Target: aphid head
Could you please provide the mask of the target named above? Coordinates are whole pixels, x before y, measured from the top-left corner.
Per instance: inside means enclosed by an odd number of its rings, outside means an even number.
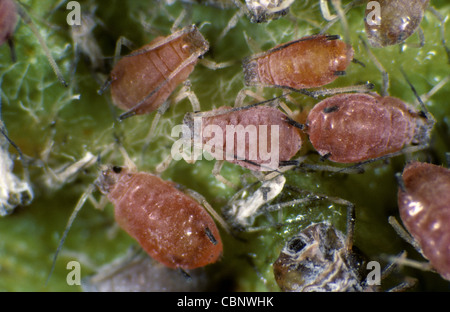
[[[122,174],[126,171],[126,167],[110,166],[106,166],[102,168],[100,175],[94,183],[99,189],[103,194],[105,194],[109,193],[110,189],[110,187],[116,184],[121,174]]]

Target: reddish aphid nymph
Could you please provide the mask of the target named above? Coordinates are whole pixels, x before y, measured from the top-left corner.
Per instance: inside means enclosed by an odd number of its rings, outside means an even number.
[[[435,270],[446,280],[450,280],[450,170],[443,167],[431,164],[418,162],[412,162],[405,167],[402,176],[403,182],[399,188],[398,195],[398,203],[400,215],[403,223],[409,232],[421,247],[423,255],[428,259]]]
[[[268,171],[277,169],[279,163],[290,160],[300,149],[302,145],[302,141],[301,136],[297,128],[288,123],[288,116],[275,107],[260,105],[255,106],[241,107],[237,108],[223,107],[212,111],[186,115],[184,122],[193,130],[193,121],[191,116],[198,116],[202,118],[202,143],[210,145],[214,147],[213,151],[215,159],[226,160],[251,170]],[[274,153],[275,148],[278,148],[278,156],[277,163],[275,168],[269,166],[269,160],[262,157],[262,151],[269,153]],[[210,126],[220,128],[220,133],[216,133],[214,127],[212,134],[205,130]],[[243,147],[245,154],[238,152],[243,150],[239,147]],[[230,150],[234,152],[232,155],[226,152]],[[231,142],[228,139],[232,134],[233,138]]]
[[[159,37],[143,47],[120,59],[114,67],[110,75],[112,100],[115,105],[131,114],[146,114],[158,109],[167,99],[179,84],[186,80],[193,70],[199,57],[209,49],[209,44],[198,30],[196,26],[192,25],[184,28],[167,37]]]
[[[342,41],[338,40],[339,36],[313,35],[289,42],[281,44],[265,52],[244,59],[243,63],[245,84],[249,86],[265,86],[285,88],[298,90],[308,88],[320,87],[332,82],[339,76],[345,73],[345,70],[353,58],[353,48]]]
[[[96,183],[100,189],[114,205],[115,217],[117,223],[131,236],[138,241],[142,248],[154,259],[171,268],[192,269],[216,262],[222,254],[223,247],[219,232],[212,218],[198,202],[175,187],[173,183],[167,182],[152,174],[143,172],[131,172],[125,168],[113,167],[103,171]]]
[[[319,154],[334,162],[345,163],[355,163],[377,158],[401,151],[407,145],[411,144],[420,146],[428,144],[431,130],[434,124],[434,119],[425,113],[420,112],[397,98],[389,96],[383,97],[375,93],[366,94],[362,93],[353,93],[351,94],[339,94],[328,98],[315,105],[308,115],[306,131],[313,146]]]
[[[17,22],[17,10],[15,2],[12,0],[0,0],[0,45],[10,40],[14,32],[15,27]]]

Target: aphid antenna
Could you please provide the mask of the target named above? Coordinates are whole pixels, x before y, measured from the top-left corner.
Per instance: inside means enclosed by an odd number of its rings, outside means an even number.
[[[333,95],[337,94],[354,92],[357,93],[364,93],[369,92],[373,89],[375,85],[369,82],[363,84],[350,86],[333,88],[323,88],[314,90],[298,89],[282,86],[275,86],[275,87],[287,89],[296,92],[306,95],[315,99],[317,99],[321,96]]]
[[[401,68],[400,66],[400,70],[405,79],[407,83],[410,87],[420,106],[423,114],[427,120],[427,123],[430,128],[432,128],[436,122],[435,118],[432,115],[429,111],[425,104],[422,100],[420,96],[418,94],[415,88],[408,78],[402,66]]]
[[[59,243],[56,251],[53,257],[52,264],[50,271],[45,284],[47,286],[53,272],[55,268],[57,258],[61,250],[71,227],[79,212],[84,205],[87,199],[90,198],[92,193],[96,188],[95,184],[90,184],[86,190],[81,196],[70,217],[67,223],[64,231]]]
[[[350,34],[348,24],[348,22],[345,15],[346,14],[342,8],[341,1],[342,0],[331,0],[332,4],[336,11],[339,19],[341,22],[344,34],[344,40],[347,45],[351,45]]]
[[[403,226],[402,227],[394,216],[389,216],[388,221],[395,231],[401,238],[412,246],[421,254],[423,254],[422,250],[420,246],[414,238],[405,230]]]
[[[65,80],[48,47],[43,38],[40,34],[35,24],[22,6],[24,6],[18,1],[14,1],[19,4],[17,8],[18,13],[22,19],[30,28],[38,40],[43,49],[46,56],[54,72],[58,79],[63,85],[64,87],[68,87],[68,83]]]

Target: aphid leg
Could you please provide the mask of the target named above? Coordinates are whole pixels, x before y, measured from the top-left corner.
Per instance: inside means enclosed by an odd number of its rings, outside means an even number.
[[[248,89],[241,89],[236,97],[234,107],[244,107],[244,100],[246,96],[249,96],[255,99],[259,102],[262,102],[266,100],[265,98],[252,91]]]
[[[382,86],[381,94],[383,97],[389,95],[388,91],[389,87],[389,75],[382,65],[378,60],[374,54],[373,54],[366,41],[360,36],[360,39],[371,60],[380,72],[382,76],[383,88]]]
[[[425,94],[421,95],[420,98],[423,101],[421,102],[426,102],[437,92],[446,84],[450,81],[450,75],[448,76],[447,76],[443,79],[437,84],[429,91]]]
[[[199,101],[197,97],[194,92],[189,89],[189,82],[185,82],[184,86],[181,88],[173,100],[174,106],[183,100],[183,99],[188,98],[192,106],[193,112],[197,112],[201,110]],[[157,125],[162,115],[166,112],[170,105],[170,101],[166,101],[158,108],[153,120],[149,131],[145,139],[145,143],[142,149],[143,154],[151,142]]]
[[[331,14],[329,9],[328,2],[327,0],[320,0],[319,3],[320,3],[320,7],[323,18],[328,21],[331,21],[337,18],[337,15]]]
[[[224,38],[230,30],[234,28],[241,18],[246,12],[246,7],[238,0],[232,0],[236,5],[239,9],[231,18],[228,22],[226,27],[223,29],[218,38],[216,42],[220,42],[220,40]]]
[[[204,206],[207,211],[222,227],[229,235],[231,233],[230,229],[228,225],[225,221],[213,208],[202,195],[190,189],[184,189],[183,191],[193,198],[198,202]]]
[[[232,61],[217,63],[211,60],[203,58],[200,58],[198,62],[204,66],[212,70],[215,70],[225,68],[233,65],[236,64],[236,61]]]
[[[161,163],[157,165],[155,171],[159,174],[166,170],[172,161],[173,160],[172,155],[169,154]]]
[[[440,32],[441,38],[441,42],[447,55],[448,61],[449,65],[450,63],[450,49],[447,45],[445,33],[445,22],[447,19],[447,17],[444,18],[434,7],[430,6],[427,9],[434,15],[435,15],[437,19],[441,22]]]
[[[220,174],[222,168],[225,161],[223,160],[216,160],[212,173],[216,179],[231,188],[237,188],[237,186],[236,185],[225,178]]]
[[[401,264],[402,260],[406,258],[406,251],[402,251],[401,253],[389,259],[389,263],[383,269],[381,272],[380,281],[384,280],[396,270],[398,269],[398,264]],[[408,277],[404,277],[402,282],[395,286],[387,290],[387,292],[402,292],[411,288],[414,287],[418,280]],[[367,279],[363,281],[363,285],[370,288]]]
[[[341,0],[331,0],[334,8],[335,10],[338,14],[339,19],[341,22],[344,34],[344,41],[349,45],[351,45],[350,34],[348,24],[348,22],[346,18],[345,13],[342,8],[341,4]]]
[[[67,88],[68,84],[63,77],[62,73],[52,55],[48,47],[32,19],[21,6],[20,2],[16,1],[18,4],[17,9],[18,13],[22,19],[30,28],[38,40],[55,74],[60,82]]]
[[[389,223],[400,237],[415,248],[420,254],[423,254],[420,246],[414,238],[402,227],[396,219],[395,217],[391,216],[387,219]]]
[[[56,263],[57,258],[61,250],[70,229],[77,215],[81,209],[84,205],[86,201],[90,196],[95,189],[95,185],[91,184],[81,196],[68,221],[55,253],[53,259],[51,268],[46,282],[46,286],[54,270]]]
[[[135,173],[133,172],[138,172],[136,164],[133,161],[129,156],[125,149],[124,150],[123,146],[119,146],[119,149],[124,159],[124,166],[129,169],[130,172]]]

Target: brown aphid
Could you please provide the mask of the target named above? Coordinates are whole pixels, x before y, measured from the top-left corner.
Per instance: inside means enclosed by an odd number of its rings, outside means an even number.
[[[397,98],[389,96],[383,97],[375,93],[366,94],[362,93],[353,93],[351,94],[341,94],[330,97],[318,103],[310,112],[307,119],[306,130],[313,146],[319,154],[334,162],[345,163],[357,163],[400,152],[407,145],[418,145],[417,148],[422,148],[428,144],[431,130],[434,124],[434,118],[429,114],[417,110]]]
[[[110,75],[112,100],[117,107],[128,111],[121,116],[122,119],[132,115],[149,113],[159,108],[167,99],[179,84],[186,80],[193,70],[199,57],[208,51],[209,44],[194,24],[180,30],[167,37],[158,37],[148,44],[119,60],[113,69]]]
[[[234,108],[223,107],[207,112],[193,114],[189,113],[185,116],[184,122],[196,136],[195,117],[201,118],[202,144],[211,146],[214,158],[218,160],[225,160],[251,170],[260,171],[269,171],[277,169],[279,165],[295,156],[302,146],[302,139],[298,129],[289,123],[289,117],[277,108],[263,105],[250,105],[250,106]],[[277,159],[268,158],[267,156],[276,156]]]
[[[415,161],[408,164],[404,169],[398,193],[398,204],[401,219],[406,228],[419,245],[424,256],[428,259],[435,270],[446,280],[450,280],[450,170],[443,167],[431,164],[418,162]]]
[[[339,76],[345,74],[345,70],[353,58],[353,48],[340,40],[338,36],[316,35],[304,37],[287,43],[281,44],[267,51],[247,58],[243,60],[243,64],[245,84],[249,86],[266,86],[284,88],[297,90],[301,89],[319,87],[323,86],[332,82]]]
[[[103,171],[96,183],[99,188],[114,205],[115,217],[117,223],[131,236],[138,241],[142,248],[154,259],[171,268],[192,269],[216,262],[222,254],[223,247],[219,232],[212,218],[197,201],[174,187],[173,183],[167,182],[152,174],[143,172],[131,172],[127,168],[113,167]]]
[[[366,8],[365,17],[365,30],[371,45],[375,47],[383,47],[398,44],[404,41],[416,31],[422,21],[425,11],[429,4],[429,0],[380,0],[369,2]],[[379,9],[379,17],[377,18],[377,11]],[[374,5],[368,5],[372,3]]]
[[[11,38],[14,32],[17,21],[17,8],[14,0],[0,0],[0,46],[6,42],[8,42],[11,46],[12,44]]]

